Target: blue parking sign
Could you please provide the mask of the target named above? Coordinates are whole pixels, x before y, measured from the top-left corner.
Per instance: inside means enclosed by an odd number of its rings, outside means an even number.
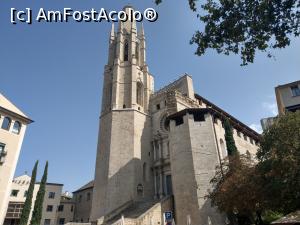
[[[165,211],[165,218],[167,222],[171,222],[173,220],[173,216],[171,211],[167,211],[166,213]]]

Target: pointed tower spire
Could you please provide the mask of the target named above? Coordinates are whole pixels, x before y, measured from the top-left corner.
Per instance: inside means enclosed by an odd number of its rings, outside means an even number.
[[[135,19],[134,21],[131,21],[131,33],[134,33],[136,36],[137,32],[137,27]],[[130,8],[128,10],[128,14],[130,10],[134,11],[132,10],[134,9]]]
[[[110,35],[110,43],[112,43],[115,39],[115,34],[114,23],[112,23]]]
[[[144,30],[143,23],[141,23],[141,26],[139,30],[139,36],[143,38],[144,38],[145,35]]]
[[[118,24],[118,33],[123,31],[123,22],[120,20]]]

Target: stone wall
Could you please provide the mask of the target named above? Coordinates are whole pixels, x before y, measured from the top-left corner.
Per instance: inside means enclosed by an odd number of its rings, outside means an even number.
[[[99,143],[96,166],[93,202],[91,218],[92,221],[107,215],[114,210],[124,204],[130,201],[153,196],[153,182],[150,175],[151,161],[149,154],[151,151],[151,141],[150,122],[149,117],[145,114],[135,110],[125,109],[123,110],[115,110],[110,113],[105,115],[101,120]],[[148,176],[144,178],[143,167],[145,163]],[[142,187],[142,192],[137,191],[138,185]]]
[[[219,162],[218,150],[214,133],[212,117],[210,114],[206,114],[203,121],[194,121],[194,117],[191,113],[183,116],[183,124],[176,124],[175,120],[171,120],[170,125],[170,140],[171,164],[171,168],[173,180],[173,188],[175,200],[176,216],[176,225],[185,225],[189,216],[191,224],[204,225],[208,224],[219,225],[224,224],[222,217],[215,209],[211,207],[210,203],[205,197],[210,186],[210,180],[214,175],[215,171],[215,167]]]

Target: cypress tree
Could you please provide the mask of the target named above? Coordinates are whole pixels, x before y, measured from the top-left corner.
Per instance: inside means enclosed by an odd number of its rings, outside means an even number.
[[[226,118],[224,122],[225,135],[226,145],[228,153],[229,161],[229,167],[231,172],[233,172],[235,169],[235,165],[236,167],[239,163],[239,153],[235,144],[235,142],[233,136],[233,130],[231,125],[228,119]],[[227,218],[229,219],[230,223],[230,225],[236,225],[239,223],[237,222],[238,218],[237,216],[234,212],[230,211],[231,212],[227,212]]]
[[[233,136],[233,130],[231,125],[228,119],[225,119],[224,123],[225,135],[226,145],[228,153],[228,156],[233,156],[239,153],[238,152],[235,142]]]
[[[48,166],[48,161],[47,161],[45,166],[43,175],[41,180],[40,185],[36,198],[34,208],[32,215],[32,219],[31,220],[30,225],[40,225],[41,220],[42,216],[43,204],[45,193],[45,188],[47,180]]]
[[[38,162],[37,160],[32,171],[30,184],[28,189],[27,192],[26,199],[22,211],[20,219],[20,225],[27,225],[29,218],[30,213],[32,204],[32,200],[33,194],[36,178]]]

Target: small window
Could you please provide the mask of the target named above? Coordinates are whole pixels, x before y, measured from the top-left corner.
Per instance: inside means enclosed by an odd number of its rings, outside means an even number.
[[[59,205],[58,207],[58,211],[61,212],[64,210],[64,205]]]
[[[239,131],[237,131],[237,136],[240,137],[241,137],[241,132]]]
[[[250,143],[253,144],[254,143],[252,138],[250,138]]]
[[[53,210],[53,205],[47,205],[46,211],[48,212],[52,212]]]
[[[74,206],[72,204],[71,207],[70,211],[73,212],[74,208]]]
[[[156,107],[157,110],[160,110],[160,104],[157,104]]]
[[[91,197],[91,193],[87,193],[87,201],[90,201]]]
[[[123,108],[126,108],[126,105],[124,103]]]
[[[15,121],[12,131],[13,133],[18,134],[20,133],[21,125],[21,123],[17,121]]]
[[[5,155],[5,144],[1,143],[0,144],[0,157]]]
[[[82,195],[79,195],[79,202],[83,201],[82,200]]]
[[[246,156],[250,161],[252,157],[250,152],[248,151],[250,150],[246,150]]]
[[[26,198],[28,193],[27,189],[24,193],[24,198]]]
[[[292,95],[292,96],[296,97],[294,96],[300,96],[300,87],[299,89],[298,85],[293,86],[291,87]]]
[[[200,114],[198,113],[193,115],[194,117],[194,121],[196,122],[199,121],[197,122],[201,121],[205,121],[205,119],[204,114]]]
[[[51,220],[49,219],[45,219],[44,221],[44,225],[50,225],[51,224]]]
[[[244,136],[244,140],[248,141],[247,140],[247,136],[244,134],[243,138]]]
[[[128,61],[128,57],[129,53],[128,51],[129,51],[128,41],[126,40],[125,39],[124,48],[124,61]]]
[[[213,120],[215,124],[218,124],[218,121],[217,117],[214,117]]]
[[[50,199],[54,199],[55,197],[55,192],[49,192],[48,197]]]
[[[59,221],[59,225],[64,225],[65,223],[65,218],[60,218]]]
[[[138,63],[139,60],[139,43],[136,43],[136,50],[135,55]]]
[[[11,191],[11,196],[13,197],[17,197],[18,195],[19,190],[15,190],[15,189]]]
[[[142,106],[143,104],[143,84],[141,82],[137,82],[136,93],[136,98],[137,104]]]
[[[7,130],[11,129],[10,128],[11,123],[11,119],[9,117],[5,117],[3,121],[2,126],[1,128]]]
[[[220,139],[220,146],[223,158],[225,158],[228,154],[225,144],[223,140],[224,139]]]

